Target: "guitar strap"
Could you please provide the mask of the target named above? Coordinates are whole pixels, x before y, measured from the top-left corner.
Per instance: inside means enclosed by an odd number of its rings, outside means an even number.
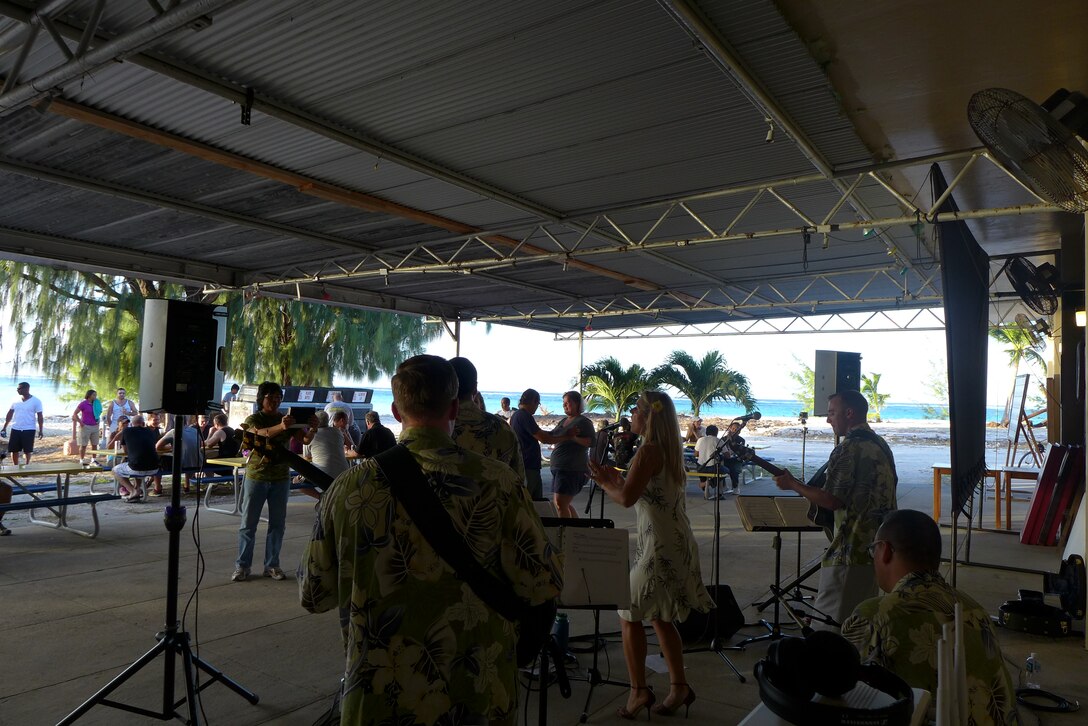
[[[492,609],[511,622],[520,622],[529,606],[528,602],[516,595],[509,584],[501,581],[482,566],[471,552],[463,536],[457,532],[449,515],[427,480],[423,471],[404,445],[399,444],[373,457],[394,496],[400,502],[427,541],[441,558],[452,567],[457,577],[467,583],[475,594]]]

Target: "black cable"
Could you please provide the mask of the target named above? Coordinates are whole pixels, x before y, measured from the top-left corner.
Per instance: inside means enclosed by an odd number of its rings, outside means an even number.
[[[1075,701],[1071,702],[1063,697],[1048,691],[1036,688],[1017,688],[1015,692],[1017,704],[1034,710],[1051,713],[1071,713],[1079,710],[1079,702]]]

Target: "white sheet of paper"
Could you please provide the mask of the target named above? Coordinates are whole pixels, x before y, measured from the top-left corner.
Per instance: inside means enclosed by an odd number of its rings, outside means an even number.
[[[625,609],[630,607],[629,553],[630,547],[629,533],[626,529],[563,527],[561,543],[564,565],[564,587],[560,597],[560,607],[581,607],[599,605]]]

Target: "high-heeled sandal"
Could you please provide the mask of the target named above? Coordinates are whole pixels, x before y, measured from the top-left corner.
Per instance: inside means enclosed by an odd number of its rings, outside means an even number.
[[[696,700],[696,695],[692,687],[685,681],[680,683],[671,683],[672,686],[684,686],[688,688],[688,693],[682,701],[671,706],[666,705],[663,699],[661,704],[652,707],[651,710],[659,715],[670,716],[676,713],[681,705],[685,707],[685,718],[687,718],[690,709],[690,705]]]
[[[656,696],[653,690],[645,685],[640,687],[635,687],[635,691],[647,691],[649,695],[647,699],[632,711],[628,711],[626,706],[621,706],[617,711],[617,715],[626,720],[635,720],[640,712],[645,708],[647,715],[647,720],[650,720],[650,716],[651,710],[656,702]]]

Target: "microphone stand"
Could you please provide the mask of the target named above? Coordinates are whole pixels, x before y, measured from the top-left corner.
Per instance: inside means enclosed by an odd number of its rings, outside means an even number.
[[[715,607],[715,611],[710,614],[712,637],[708,646],[684,650],[685,654],[691,653],[708,652],[717,654],[721,659],[734,673],[741,683],[747,682],[745,677],[724,652],[730,650],[744,650],[743,646],[728,646],[723,644],[723,640],[720,634],[720,609]],[[719,483],[719,490],[714,498],[714,518],[712,584],[714,596],[718,596],[721,590],[720,569],[720,560],[721,500]],[[727,444],[734,434],[727,431],[715,449],[715,480],[720,479],[721,467],[720,455],[723,444]]]

